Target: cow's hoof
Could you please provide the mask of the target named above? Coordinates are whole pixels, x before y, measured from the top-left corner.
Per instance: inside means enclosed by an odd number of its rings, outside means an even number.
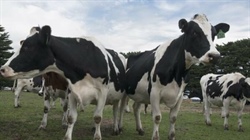
[[[62,129],[67,129],[68,127],[68,125],[67,124],[63,124],[62,127]]]
[[[238,130],[238,132],[244,132],[243,128],[241,126]]]
[[[22,106],[18,105],[16,106],[13,107],[15,108],[20,108]]]
[[[229,127],[228,126],[224,126],[224,130],[229,130]]]
[[[173,131],[168,137],[169,140],[175,140],[175,133]]]
[[[119,128],[120,135],[123,131],[123,128]]]
[[[46,127],[42,126],[41,126],[37,129],[40,130],[46,130]]]
[[[120,134],[121,133],[117,130],[114,130],[112,134],[112,135],[116,136]]]
[[[139,135],[143,136],[145,133],[143,129],[137,129]]]
[[[208,126],[212,126],[211,122],[205,121],[206,125]]]

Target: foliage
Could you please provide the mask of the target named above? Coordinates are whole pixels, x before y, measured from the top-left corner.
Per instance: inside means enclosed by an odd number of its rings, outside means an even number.
[[[126,58],[127,58],[131,55],[136,55],[142,52],[139,52],[141,51],[137,52],[133,52],[123,53],[121,52],[122,55]]]
[[[14,49],[10,46],[12,43],[12,42],[13,41],[9,40],[9,34],[6,32],[5,31],[4,26],[3,28],[0,24],[0,66],[2,66],[13,53],[14,52],[10,52],[10,50]],[[11,81],[4,79],[1,75],[0,78],[0,88],[6,86],[10,86],[12,85],[12,81]]]

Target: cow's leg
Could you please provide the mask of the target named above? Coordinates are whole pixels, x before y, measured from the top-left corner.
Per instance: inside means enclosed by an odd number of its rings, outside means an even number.
[[[42,86],[38,93],[39,96],[43,96],[43,95],[45,88],[45,80],[46,79],[42,78]]]
[[[239,102],[239,106],[237,107],[238,113],[237,112],[238,116],[238,130],[239,132],[243,132],[244,131],[242,127],[242,120],[241,119],[243,111],[246,101],[247,100]]]
[[[64,140],[71,140],[72,138],[72,134],[74,125],[77,119],[77,114],[78,116],[77,109],[77,102],[75,98],[72,94],[71,92],[68,96],[68,103],[69,107],[67,119],[68,119],[68,126],[67,131],[65,135]]]
[[[228,99],[224,99],[223,102],[223,108],[224,112],[223,110],[225,116],[224,119],[224,130],[229,130],[228,122],[229,114],[229,109],[230,101]]]
[[[161,139],[159,137],[159,126],[162,118],[160,108],[160,96],[159,96],[160,94],[155,92],[151,92],[150,100],[151,104],[152,114],[154,126],[152,138],[152,140],[157,140]]]
[[[129,98],[126,98],[126,105],[125,109],[124,109],[126,113],[130,113],[129,102]]]
[[[62,125],[63,129],[66,129],[67,127],[67,121],[68,107],[68,100],[66,95],[65,99],[61,99],[63,102],[63,112]]]
[[[14,94],[15,95],[14,100],[14,107],[16,108],[20,107],[20,103],[19,98],[21,92],[23,88],[23,86],[21,86],[17,85],[17,89],[16,87]]]
[[[99,92],[98,96],[96,109],[94,113],[94,120],[95,126],[96,130],[95,128],[94,140],[100,140],[102,139],[101,134],[100,126],[101,126],[103,111],[105,105],[108,92],[108,88],[102,88],[101,92]]]
[[[207,98],[204,98],[203,103],[204,111],[205,121],[206,125],[211,126],[210,112],[210,103],[209,103]]]
[[[148,104],[144,104],[144,114],[147,114],[147,110]]]
[[[41,122],[41,124],[38,129],[40,130],[41,129],[45,129],[47,125],[47,121],[48,113],[50,109],[50,95],[45,89],[43,94],[44,96],[44,113],[43,118]]]
[[[135,102],[134,102],[133,106],[133,110],[135,118],[136,124],[136,132],[137,130],[139,135],[144,135],[144,129],[143,131],[140,117],[140,111],[141,103]]]
[[[113,104],[113,135],[118,135],[119,133],[118,118],[118,113],[119,103],[119,99],[118,101],[114,101]]]
[[[170,128],[169,132],[168,139],[173,140],[175,139],[175,124],[179,110],[183,100],[182,96],[181,96],[176,103],[176,105],[172,108],[170,110],[170,115],[169,119],[170,123]],[[180,92],[179,94],[181,94]]]
[[[125,107],[128,107],[128,100],[129,100],[128,96],[124,93],[124,94],[121,100],[120,105],[120,109],[119,124],[119,133],[121,133],[123,128],[123,119],[124,111]]]

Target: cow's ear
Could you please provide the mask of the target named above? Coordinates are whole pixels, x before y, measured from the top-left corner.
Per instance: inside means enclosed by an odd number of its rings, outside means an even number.
[[[21,40],[20,43],[21,47],[22,45],[24,41],[25,40]]]
[[[229,32],[230,26],[230,25],[225,23],[220,23],[214,26],[217,32],[218,33],[221,29],[225,34],[228,30]]]
[[[179,28],[180,28],[182,32],[186,32],[188,25],[188,23],[186,19],[180,19],[179,22]]]
[[[47,26],[43,26],[40,32],[40,36],[41,42],[45,44],[45,45],[49,45],[48,44],[50,40],[51,34],[51,30],[50,26],[46,25]]]

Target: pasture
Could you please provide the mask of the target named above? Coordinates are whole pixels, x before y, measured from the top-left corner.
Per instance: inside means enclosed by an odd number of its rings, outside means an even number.
[[[14,108],[14,94],[10,91],[0,91],[0,140],[60,140],[64,137],[66,130],[62,129],[61,124],[62,114],[63,112],[58,99],[54,108],[51,109],[48,116],[48,124],[46,130],[38,130],[43,114],[43,98],[31,92],[22,92],[20,100],[22,108]],[[223,131],[223,120],[220,116],[220,109],[215,107],[212,108],[213,113],[211,117],[212,122],[212,126],[205,126],[204,117],[202,113],[202,104],[192,102],[189,100],[184,100],[177,118],[176,127],[176,140],[213,140],[217,139],[224,140],[246,140],[250,138],[250,106],[246,106],[244,110],[244,114],[242,119],[243,123],[244,132],[237,132],[237,116],[233,108],[230,108],[229,127],[228,131]],[[145,132],[145,136],[139,136],[135,130],[135,122],[133,113],[125,113],[123,132],[120,136],[112,136],[112,106],[106,106],[104,110],[104,120],[101,128],[103,140],[135,140],[150,140],[151,138],[153,125],[152,124],[152,119],[150,114],[141,114],[142,124]],[[92,121],[94,105],[89,105],[84,112],[78,111],[78,117],[73,133],[73,140],[89,140],[93,139],[93,131],[92,133],[93,119]],[[169,109],[163,105],[162,105],[163,118],[160,127],[160,136],[162,140],[167,139],[168,127],[168,115]],[[132,101],[130,101],[130,107],[132,111]],[[150,112],[150,106],[147,111]]]

